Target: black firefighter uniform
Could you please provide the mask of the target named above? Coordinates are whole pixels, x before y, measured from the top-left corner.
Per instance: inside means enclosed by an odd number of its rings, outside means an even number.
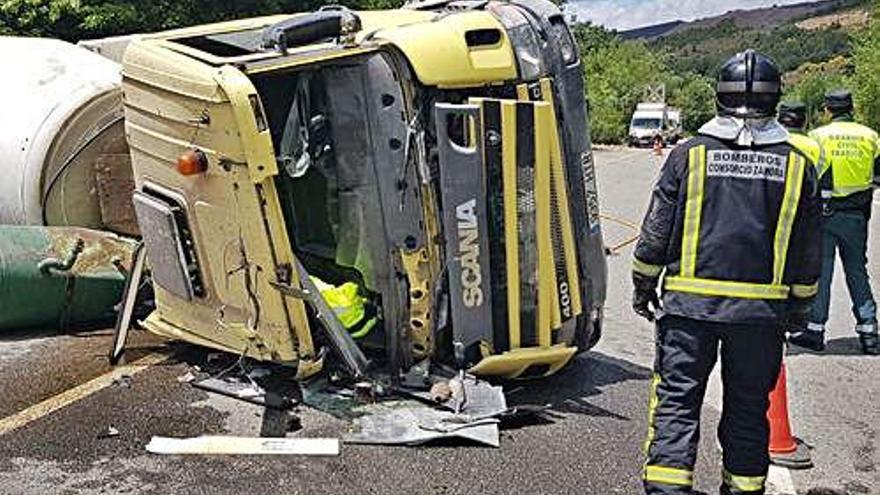
[[[819,206],[816,194],[816,171],[807,154],[787,142],[788,134],[779,127],[776,138],[744,146],[703,133],[672,152],[664,166],[654,190],[635,253],[634,271],[655,278],[663,274],[663,312],[657,323],[655,370],[650,399],[644,482],[648,493],[667,494],[691,493],[699,436],[699,417],[708,378],[719,354],[722,362],[723,408],[718,434],[723,450],[723,493],[762,493],[769,464],[767,402],[781,364],[783,348],[782,321],[794,300],[808,301],[816,294],[819,271]]]

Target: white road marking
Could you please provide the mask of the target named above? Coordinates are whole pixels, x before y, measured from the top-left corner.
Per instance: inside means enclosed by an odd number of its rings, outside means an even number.
[[[771,465],[768,473],[767,488],[767,495],[798,495],[789,469],[773,465]]]
[[[115,381],[124,376],[132,376],[156,364],[166,360],[169,356],[164,353],[158,352],[146,356],[132,363],[115,367],[110,371],[89,381],[54,396],[19,412],[0,420],[0,436],[22,427],[93,394],[111,385]]]

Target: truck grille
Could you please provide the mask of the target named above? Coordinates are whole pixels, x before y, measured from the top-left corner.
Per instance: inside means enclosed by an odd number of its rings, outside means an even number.
[[[471,153],[454,146],[440,147],[441,176],[452,304],[453,339],[460,359],[471,363],[480,359],[487,348],[495,355],[519,348],[548,347],[558,342],[554,335],[565,325],[575,325],[575,319],[581,313],[577,274],[577,254],[573,236],[568,189],[552,105],[542,102],[481,98],[470,100],[469,105],[448,106],[468,109],[479,140]],[[477,198],[477,224],[486,223],[477,236],[486,240],[488,266],[480,264],[480,280],[484,283],[486,302],[478,307],[465,305],[460,277],[474,266],[464,267],[456,254],[461,252],[463,238],[454,206],[467,198]],[[437,114],[438,129],[447,117]],[[475,327],[476,321],[488,327]]]

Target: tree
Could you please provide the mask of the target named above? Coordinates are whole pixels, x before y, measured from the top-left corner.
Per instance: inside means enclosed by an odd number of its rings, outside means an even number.
[[[670,105],[681,109],[684,130],[689,133],[694,133],[705,123],[715,115],[715,93],[712,79],[690,72],[683,76],[676,78],[670,86],[670,94],[669,101]]]
[[[341,4],[354,8],[388,8],[400,5],[403,0],[343,0],[339,2],[327,0],[87,0],[0,0],[0,33],[33,36],[45,36],[73,41],[139,32],[149,32],[233,19],[281,13],[289,13],[313,10],[328,3]]]
[[[865,124],[875,129],[880,129],[880,1],[875,1],[873,17],[868,28],[855,37],[853,58],[855,67],[852,83],[858,119]]]
[[[594,140],[603,143],[622,143],[626,139],[628,124],[633,111],[643,95],[645,85],[663,82],[667,76],[666,65],[662,56],[652,51],[642,42],[624,41],[614,33],[592,25],[584,25],[576,27],[576,37],[580,45],[587,85],[587,94],[590,105],[592,134]]]
[[[797,72],[787,76],[787,86],[785,90],[785,101],[799,101],[807,105],[807,128],[813,128],[826,123],[823,110],[825,93],[832,90],[851,87],[847,75],[852,70],[849,61],[840,56],[827,62],[818,64],[810,63],[803,65]]]

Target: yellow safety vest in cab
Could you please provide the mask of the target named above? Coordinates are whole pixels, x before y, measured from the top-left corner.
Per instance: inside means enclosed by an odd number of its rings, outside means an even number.
[[[783,309],[777,304],[790,298],[809,298],[816,294],[818,274],[818,204],[815,195],[815,170],[807,158],[790,144],[782,143],[750,148],[736,147],[710,136],[700,136],[671,153],[656,187],[635,254],[635,271],[657,276],[665,267],[664,292],[664,310],[668,313],[695,319],[736,323],[775,320]]]
[[[819,172],[823,177],[823,184],[830,181],[833,197],[840,198],[871,189],[874,176],[875,161],[880,155],[880,138],[876,132],[865,126],[852,122],[838,121],[820,128],[810,133],[810,137],[819,142],[824,152],[826,164]],[[831,173],[830,180],[824,177],[825,173]]]

